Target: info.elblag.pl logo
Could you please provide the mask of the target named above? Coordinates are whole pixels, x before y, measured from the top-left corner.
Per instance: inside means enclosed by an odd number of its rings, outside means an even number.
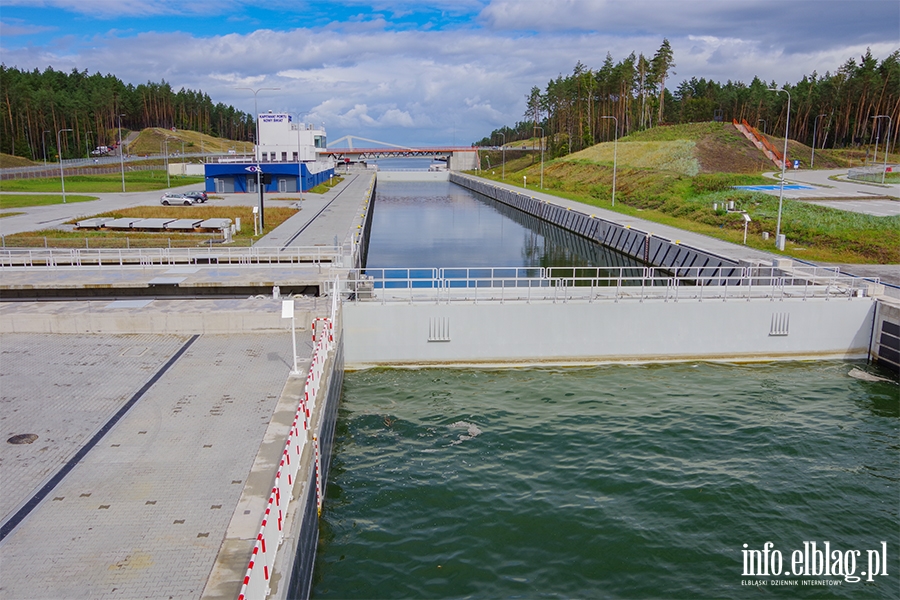
[[[761,550],[748,549],[748,544],[743,544],[742,556],[743,560],[743,576],[777,578],[801,577],[832,578],[815,580],[802,579],[758,580],[741,581],[743,585],[840,585],[845,582],[856,583],[862,580],[873,582],[876,577],[887,576],[887,541],[880,541],[880,548],[861,550],[854,549],[844,550],[831,547],[830,541],[824,541],[821,545],[814,541],[803,541],[802,547],[789,552],[789,559],[768,540]]]

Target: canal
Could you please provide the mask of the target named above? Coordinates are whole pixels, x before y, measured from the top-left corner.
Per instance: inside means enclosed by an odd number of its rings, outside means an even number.
[[[768,598],[898,598],[898,556],[900,460],[900,403],[896,382],[860,380],[848,374],[867,365],[840,361],[754,364],[603,365],[589,368],[473,369],[377,369],[346,373],[312,591],[313,598]],[[629,260],[541,222],[534,221],[452,184],[379,183],[369,253],[369,267],[630,266]],[[809,560],[826,546],[837,554],[827,572]],[[883,549],[887,575],[862,575]],[[746,559],[766,549],[766,576]]]

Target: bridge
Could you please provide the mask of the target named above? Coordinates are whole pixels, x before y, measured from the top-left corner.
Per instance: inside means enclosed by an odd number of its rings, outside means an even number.
[[[473,169],[477,167],[477,154],[478,148],[466,146],[412,147],[398,145],[351,135],[347,135],[335,141],[335,145],[347,141],[348,148],[338,148],[331,146],[325,150],[320,150],[318,155],[331,157],[340,162],[358,162],[386,158],[441,158],[446,157],[449,163],[449,168],[462,170]],[[354,148],[353,140],[360,140],[369,144],[376,144],[382,147],[376,147]]]

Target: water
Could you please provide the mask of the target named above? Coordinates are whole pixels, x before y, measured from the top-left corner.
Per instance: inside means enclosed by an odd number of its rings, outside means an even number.
[[[452,370],[373,370],[346,374],[333,466],[327,493],[313,594],[314,598],[720,598],[775,597],[898,598],[898,480],[898,385],[864,382],[846,376],[853,365],[841,362],[762,364],[756,365],[689,364],[568,369]],[[789,571],[791,554],[806,542],[830,543],[832,549],[863,551],[855,573],[866,570],[866,552],[887,541],[888,575],[853,584],[842,577],[786,576],[772,578],[743,576],[742,545],[761,550],[768,540],[783,554]],[[823,581],[841,582],[836,587],[776,587],[771,581]],[[769,582],[753,589],[741,582]]]
[[[848,377],[852,362],[798,362],[754,365],[689,364],[558,369],[467,370],[462,369],[374,370],[346,374],[332,469],[325,500],[313,598],[737,598],[776,597],[897,598],[900,548],[898,430],[900,415],[897,384],[864,382]],[[379,183],[368,262],[369,267],[532,266],[633,265],[628,259],[451,184]],[[757,551],[769,540],[790,569],[791,552],[812,541],[843,551],[876,549],[886,540],[890,575],[852,584],[841,577],[784,576],[772,581],[835,581],[836,587],[746,586],[772,579],[743,575],[743,544]]]
[[[516,267],[579,266],[636,266],[638,262],[625,256],[592,243],[581,237],[448,182],[383,182],[378,184],[366,268]]]

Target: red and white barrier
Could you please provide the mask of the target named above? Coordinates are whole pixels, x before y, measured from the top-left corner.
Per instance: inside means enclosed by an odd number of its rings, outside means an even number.
[[[288,505],[293,495],[293,488],[296,483],[303,449],[309,440],[311,425],[311,416],[314,411],[327,359],[334,346],[334,321],[337,309],[337,281],[335,281],[331,318],[316,318],[312,323],[314,349],[304,391],[302,395],[284,448],[279,466],[239,596],[239,600],[265,600],[269,591],[269,583],[277,551],[283,539],[284,533],[283,529]],[[321,515],[322,503],[321,463],[317,436],[313,436],[317,512]]]

